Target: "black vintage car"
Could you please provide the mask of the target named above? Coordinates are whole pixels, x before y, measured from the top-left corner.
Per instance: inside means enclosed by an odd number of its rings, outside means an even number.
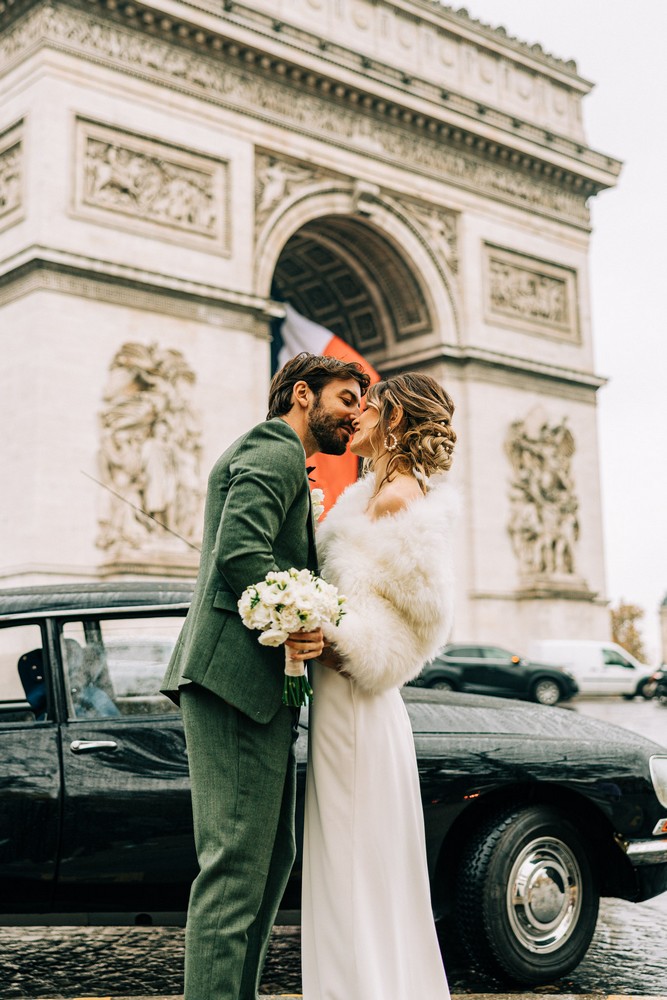
[[[179,712],[157,690],[193,590],[185,583],[126,583],[0,591],[0,922],[47,923],[56,920],[114,923],[183,923],[189,884],[195,872],[186,753]],[[476,964],[513,983],[532,986],[565,974],[582,959],[593,933],[601,894],[642,901],[667,889],[667,750],[624,731],[559,710],[488,697],[406,688],[405,696],[417,747],[435,916],[451,921]],[[285,909],[299,908],[299,860],[284,901]],[[302,808],[308,719],[304,711],[299,751]]]
[[[530,700],[546,705],[553,705],[570,699],[578,693],[578,685],[573,675],[560,666],[531,661],[516,653],[497,646],[471,643],[452,643],[444,647],[434,661],[427,665],[412,685],[442,690],[452,690]]]

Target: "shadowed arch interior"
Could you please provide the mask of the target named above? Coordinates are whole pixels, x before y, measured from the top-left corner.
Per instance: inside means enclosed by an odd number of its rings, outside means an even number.
[[[289,239],[279,257],[274,274],[274,294],[293,305],[299,312],[337,334],[361,353],[381,364],[385,350],[393,343],[431,331],[431,320],[424,295],[409,264],[395,246],[370,224],[348,216],[327,216],[307,223]]]

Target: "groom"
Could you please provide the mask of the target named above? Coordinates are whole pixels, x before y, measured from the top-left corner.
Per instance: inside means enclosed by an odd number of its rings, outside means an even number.
[[[209,478],[200,569],[193,601],[169,665],[162,690],[181,705],[189,758],[195,839],[200,871],[192,886],[186,931],[185,1000],[255,1000],[271,929],[293,863],[295,851],[294,822],[296,771],[293,743],[297,713],[282,704],[284,651],[259,645],[256,634],[243,626],[236,606],[242,591],[274,569],[317,569],[310,496],[304,458],[317,452],[342,455],[357,423],[361,398],[370,380],[357,364],[303,353],[292,360],[271,380],[268,418],[233,443],[215,464]],[[294,634],[288,641],[295,658],[305,660],[321,654],[324,640],[320,632]]]

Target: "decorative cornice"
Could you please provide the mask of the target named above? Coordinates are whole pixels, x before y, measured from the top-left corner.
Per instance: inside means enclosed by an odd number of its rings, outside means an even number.
[[[262,339],[269,339],[268,320],[283,313],[282,307],[260,298],[190,282],[185,282],[102,262],[57,253],[51,256],[36,249],[0,277],[0,306],[37,291],[47,290],[116,305],[173,316],[218,327],[248,332]]]
[[[308,73],[301,69],[224,41],[181,25],[182,35],[163,19],[159,27],[152,23],[153,35],[137,30],[138,9],[132,9],[131,28],[90,16],[59,2],[36,9],[0,42],[0,58],[10,67],[41,46],[52,47],[179,90],[265,121],[283,123],[289,128],[390,163],[445,180],[463,188],[588,229],[589,214],[585,199],[605,185],[463,130]],[[116,4],[129,19],[130,5],[119,0],[106,0],[106,4]]]
[[[565,60],[546,51],[540,43],[530,44],[508,33],[504,26],[494,26],[470,15],[466,8],[461,7],[457,9],[438,0],[421,0],[421,3],[437,9],[441,12],[446,12],[449,17],[463,24],[473,25],[475,29],[532,58],[570,74],[578,76],[577,63],[572,59]]]
[[[528,390],[576,399],[594,405],[596,391],[607,383],[606,379],[588,372],[560,367],[530,360],[525,358],[468,346],[439,345],[410,353],[410,368],[428,368],[438,363],[444,363],[453,375],[468,380],[490,381]],[[388,363],[376,365],[383,376],[389,376],[405,369],[404,358],[397,356]],[[372,363],[377,361],[370,356]]]
[[[294,57],[305,75],[310,72],[336,82],[333,78],[352,71],[357,77],[354,88],[360,93],[383,84],[396,92],[391,97],[402,107],[412,106],[419,97],[436,106],[436,115],[471,119],[473,127],[500,129],[507,133],[508,144],[528,142],[542,147],[545,159],[559,153],[580,162],[584,175],[587,168],[605,173],[600,188],[614,183],[621,166],[620,161],[586,146],[583,133],[572,136],[562,134],[550,124],[540,125],[525,119],[517,109],[503,110],[487,100],[457,90],[453,83],[434,82],[414,67],[409,73],[392,63],[354,48],[354,40],[348,45],[308,30],[302,24],[279,20],[256,2],[245,3],[234,0],[220,0],[180,0],[180,5],[197,13],[208,12],[218,19],[219,29],[229,35],[229,43],[243,50],[249,46],[248,33],[253,37],[252,49],[265,46],[268,58],[289,63]],[[540,76],[540,63],[559,69],[554,80],[569,90],[587,94],[594,85],[571,70],[574,64],[546,56],[539,45],[517,47],[504,41],[503,28],[496,32],[466,16],[465,10],[453,15],[443,6],[434,16],[432,0],[374,0],[375,6],[399,9],[419,3],[422,15],[404,12],[404,16],[418,24],[438,26],[446,40],[453,24],[459,26],[452,39],[483,51],[490,39],[494,40],[485,56],[493,63],[522,51],[524,56],[522,69],[530,81]],[[170,18],[169,22],[181,39],[208,40],[213,37],[209,26],[204,30],[191,24],[189,29]],[[153,31],[161,21],[158,12],[146,10],[144,14],[134,0],[128,2],[138,24],[146,17]],[[334,0],[319,0],[321,24],[326,24],[326,4],[333,6]],[[120,10],[127,0],[111,0],[115,10]],[[143,0],[155,8],[164,0]],[[467,63],[470,52],[460,53]],[[386,94],[376,95],[386,102]],[[461,120],[452,123],[461,127]]]

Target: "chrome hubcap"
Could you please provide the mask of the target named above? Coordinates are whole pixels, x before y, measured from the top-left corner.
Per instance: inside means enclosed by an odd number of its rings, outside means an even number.
[[[554,704],[558,701],[559,695],[559,691],[558,687],[554,682],[548,681],[540,681],[536,687],[536,697],[540,703],[550,705]]]
[[[581,872],[576,858],[568,846],[556,838],[545,837],[534,840],[523,849],[513,865],[509,879],[506,899],[508,916],[512,930],[519,943],[532,953],[547,954],[563,946],[575,928],[581,911]]]

